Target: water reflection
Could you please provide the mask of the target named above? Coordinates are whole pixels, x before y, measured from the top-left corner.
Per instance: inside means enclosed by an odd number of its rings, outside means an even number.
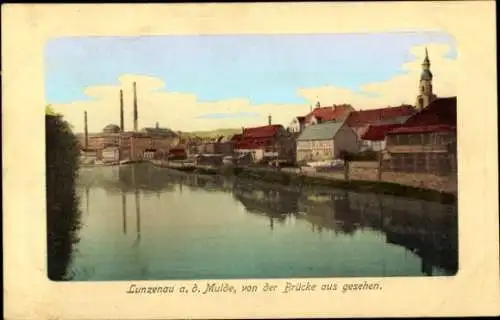
[[[141,227],[140,216],[141,218],[140,209],[140,204],[139,191],[137,188],[134,193],[135,194],[135,198],[136,216],[136,232],[137,236],[136,241],[138,244],[140,241],[141,232],[140,225]]]
[[[124,193],[123,192],[121,196],[122,200],[122,208],[123,226],[123,234],[126,234],[127,232],[127,222],[126,211],[127,205],[126,198]]]
[[[359,233],[376,231],[380,240],[389,251],[392,246],[404,248],[409,254],[419,256],[419,274],[433,276],[439,270],[439,274],[453,275],[458,269],[457,228],[457,205],[448,205],[404,198],[370,194],[364,194],[343,190],[294,188],[290,187],[279,187],[272,184],[213,176],[205,176],[180,173],[143,164],[141,165],[92,169],[81,173],[80,185],[85,188],[86,206],[87,216],[90,206],[98,205],[90,201],[89,189],[100,189],[111,195],[121,195],[122,234],[127,236],[127,195],[134,196],[136,228],[133,255],[141,277],[148,279],[148,258],[141,258],[139,246],[141,242],[141,202],[145,203],[148,209],[146,235],[152,229],[151,210],[156,211],[168,210],[175,206],[175,198],[168,198],[170,203],[163,202],[163,195],[172,194],[182,195],[184,191],[188,190],[193,202],[199,202],[202,207],[204,199],[211,194],[231,194],[234,201],[242,206],[247,214],[266,218],[268,229],[274,233],[284,230],[291,232],[301,225],[308,225],[310,230],[332,246],[340,245],[333,239],[343,239],[341,245],[349,246],[349,241],[360,242]],[[357,274],[347,271],[345,275],[369,276],[386,275],[387,264],[385,258],[381,257],[378,266],[381,270],[368,274]],[[365,255],[377,255],[373,252],[352,252],[350,257],[361,263]],[[174,238],[174,230],[171,235],[164,235],[172,241],[189,241],[181,237]],[[175,250],[174,244],[164,243],[166,250]],[[187,222],[182,222],[183,228],[196,228]],[[192,235],[198,241],[204,241],[199,235]],[[177,256],[185,257],[186,253],[175,252]],[[229,230],[234,221],[227,220]],[[154,219],[170,219],[168,215]],[[326,276],[326,274],[311,274],[311,276]],[[150,197],[157,198],[153,205]],[[218,236],[207,232],[209,237]],[[260,234],[259,230],[254,230],[254,234]],[[208,213],[213,209],[206,206]],[[231,206],[227,210],[237,210]],[[233,215],[226,219],[236,219]],[[263,277],[274,275],[261,274]],[[369,262],[374,263],[375,256]],[[175,207],[182,211],[182,206]],[[332,264],[339,263],[332,259]],[[198,233],[205,234],[206,230]],[[197,267],[203,269],[203,265]]]

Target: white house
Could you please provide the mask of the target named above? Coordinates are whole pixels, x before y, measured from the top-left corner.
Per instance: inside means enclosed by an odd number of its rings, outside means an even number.
[[[329,160],[339,158],[342,151],[351,152],[358,152],[358,141],[357,136],[353,129],[352,129],[346,125],[345,121],[333,121],[331,122],[326,122],[313,125],[307,126],[302,133],[297,139],[297,153],[296,151],[297,162],[306,161],[316,161]]]
[[[115,146],[107,146],[109,147],[105,147],[102,151],[102,161],[105,162],[115,162],[119,161],[119,148]]]

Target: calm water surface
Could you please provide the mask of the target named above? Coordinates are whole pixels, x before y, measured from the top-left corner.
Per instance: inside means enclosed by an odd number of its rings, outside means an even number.
[[[312,190],[277,186],[258,182],[178,173],[144,164],[119,167],[87,168],[81,170],[79,186],[80,203],[82,214],[79,241],[74,248],[68,274],[74,280],[141,280],[243,278],[421,276],[453,275],[457,269],[457,229],[456,206],[401,198],[336,190]]]

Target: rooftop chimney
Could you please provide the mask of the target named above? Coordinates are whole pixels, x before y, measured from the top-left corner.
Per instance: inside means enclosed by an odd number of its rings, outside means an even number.
[[[268,117],[268,125],[272,125],[272,117],[270,114]]]
[[[123,94],[123,90],[120,90],[120,126],[121,132],[124,132],[124,105]]]
[[[134,131],[137,132],[138,130],[138,112],[137,101],[136,82],[134,82],[133,85],[133,102],[134,114],[133,112],[134,120]]]
[[[318,101],[316,105],[316,108],[320,108],[320,102]]]
[[[85,145],[85,149],[89,148],[88,147],[88,130],[87,115],[87,111],[84,111],[84,133]]]
[[[156,129],[159,129],[159,122],[156,122]]]

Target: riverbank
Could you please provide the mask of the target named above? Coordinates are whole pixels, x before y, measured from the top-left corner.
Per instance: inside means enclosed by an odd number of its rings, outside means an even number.
[[[231,166],[224,166],[220,167],[210,166],[196,166],[192,164],[180,166],[179,165],[163,164],[159,162],[152,162],[155,166],[167,168],[190,173],[196,173],[206,175],[218,175],[239,177],[251,180],[256,180],[271,183],[275,183],[287,186],[317,186],[350,190],[358,192],[374,193],[405,197],[445,203],[456,203],[456,194],[448,192],[444,192],[423,187],[415,187],[392,182],[371,180],[355,180],[351,179],[347,180],[324,176],[315,176],[302,172],[294,172],[283,169],[279,170],[267,168],[246,166],[247,167]]]
[[[116,162],[103,163],[93,164],[79,164],[80,168],[87,168],[104,167],[113,166],[128,165],[142,163],[148,162],[144,160],[138,160],[136,161]]]

